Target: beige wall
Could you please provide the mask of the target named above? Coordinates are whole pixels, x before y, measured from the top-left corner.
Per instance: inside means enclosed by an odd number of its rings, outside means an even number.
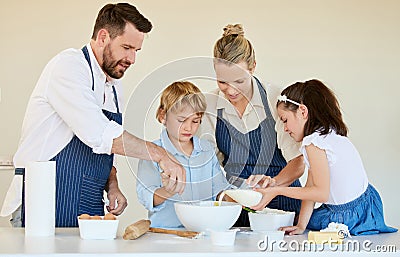
[[[149,74],[167,63],[183,58],[198,56],[211,56],[213,45],[222,32],[222,27],[228,23],[243,23],[247,37],[253,42],[256,51],[257,63],[256,75],[264,80],[285,86],[295,81],[316,78],[323,80],[336,92],[342,105],[345,119],[350,129],[350,138],[359,150],[370,180],[378,189],[383,199],[385,215],[389,224],[400,227],[398,216],[400,209],[396,196],[399,192],[398,183],[400,176],[398,165],[400,142],[398,130],[400,123],[400,112],[398,107],[400,63],[400,15],[400,2],[395,0],[359,0],[347,1],[343,0],[263,1],[250,0],[246,1],[184,1],[171,0],[167,1],[132,1],[154,24],[154,29],[145,40],[143,48],[138,57],[137,62],[124,78],[126,98],[136,95],[134,89]],[[23,116],[29,96],[43,68],[52,56],[66,48],[73,47],[78,48],[87,43],[91,35],[93,23],[99,9],[106,1],[53,1],[47,0],[29,1],[25,0],[0,3],[0,30],[2,34],[0,44],[0,73],[2,77],[0,111],[1,118],[0,135],[0,155],[12,155],[17,148]],[[135,164],[132,159],[119,158],[119,173],[121,186],[129,199],[129,207],[122,217],[121,228],[145,216],[145,212],[136,199],[134,177]],[[160,127],[154,120],[154,115],[151,109],[145,132],[141,124],[132,123],[137,114],[130,112],[126,118],[131,121],[128,126],[130,130],[151,140],[158,136]],[[1,194],[7,186],[12,172],[0,170],[1,176],[0,184]],[[216,87],[215,83],[203,83],[202,88],[207,90]],[[129,102],[128,108],[134,108],[138,103]],[[6,219],[0,219],[0,225],[6,225]],[[0,204],[4,195],[0,196]]]

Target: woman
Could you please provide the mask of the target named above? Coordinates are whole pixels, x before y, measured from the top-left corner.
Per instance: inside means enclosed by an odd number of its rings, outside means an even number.
[[[234,182],[237,177],[247,179],[247,182],[252,184],[259,183],[265,187],[270,186],[302,186],[298,180],[304,171],[304,165],[299,149],[299,145],[288,135],[283,135],[282,123],[278,120],[275,108],[276,100],[280,90],[269,85],[265,86],[253,75],[256,67],[255,52],[250,42],[246,39],[241,24],[225,26],[223,35],[216,43],[214,47],[214,67],[216,74],[218,89],[207,95],[207,108],[201,129],[202,137],[207,134],[216,136],[211,140],[216,144],[220,161],[225,170],[228,181]],[[298,212],[300,208],[300,201],[282,196],[277,196],[267,207]],[[248,215],[243,211],[235,226],[249,226]]]

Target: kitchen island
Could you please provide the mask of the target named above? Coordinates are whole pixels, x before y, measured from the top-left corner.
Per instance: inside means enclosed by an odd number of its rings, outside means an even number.
[[[148,232],[136,240],[123,240],[120,235],[114,240],[81,240],[78,228],[57,228],[55,236],[49,237],[25,237],[23,228],[0,228],[0,256],[32,256],[58,256],[62,257],[73,256],[105,256],[109,257],[126,256],[197,256],[201,257],[212,256],[227,256],[231,257],[260,256],[337,256],[338,252],[347,256],[400,256],[400,233],[395,233],[353,237],[345,240],[351,243],[342,250],[339,245],[326,246],[316,245],[311,246],[306,244],[307,234],[292,236],[285,236],[284,241],[274,248],[272,252],[268,248],[266,251],[260,250],[259,242],[262,237],[254,232],[244,230],[237,234],[234,246],[213,246],[209,236],[205,236],[195,239],[184,238],[173,235]]]

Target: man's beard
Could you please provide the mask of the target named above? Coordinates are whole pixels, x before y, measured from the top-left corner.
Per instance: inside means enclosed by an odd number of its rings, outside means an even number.
[[[106,45],[104,49],[103,56],[103,61],[102,68],[105,72],[106,74],[112,78],[117,79],[121,78],[123,76],[126,69],[125,69],[118,67],[118,63],[119,64],[124,62],[122,60],[116,61],[115,60],[112,54],[110,47],[110,45]]]

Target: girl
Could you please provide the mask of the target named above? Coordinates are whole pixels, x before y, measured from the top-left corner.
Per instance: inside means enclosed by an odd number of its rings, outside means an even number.
[[[343,121],[338,101],[332,91],[321,82],[317,80],[311,80],[303,83],[299,82],[284,89],[278,98],[277,107],[278,115],[285,125],[284,130],[298,142],[302,142],[300,150],[304,157],[304,161],[308,169],[308,176],[306,185],[302,188],[290,188],[274,187],[256,190],[263,193],[263,197],[259,204],[252,208],[261,209],[275,196],[282,195],[303,200],[297,225],[281,228],[291,235],[303,233],[306,228],[313,230],[320,230],[326,228],[330,222],[343,223],[348,226],[350,233],[354,235],[363,235],[397,231],[397,229],[386,226],[384,220],[382,203],[379,194],[369,182],[358,152],[347,137],[347,128]],[[314,202],[322,202],[322,206],[314,210]]]
[[[163,175],[158,164],[155,162],[143,160],[139,162],[137,182],[137,193],[139,200],[147,210],[152,227],[166,227],[173,228],[182,226],[176,215],[173,202],[179,201],[216,200],[217,195],[222,191],[230,187],[222,172],[214,150],[209,143],[194,136],[201,122],[203,114],[206,108],[206,104],[204,96],[196,86],[189,82],[174,82],[163,91],[161,97],[159,107],[156,114],[157,120],[165,126],[161,134],[160,139],[155,141],[154,143],[164,148],[170,153],[183,165],[186,170],[186,180],[187,184],[182,195],[178,194],[179,192],[176,188],[168,189],[169,177]]]

